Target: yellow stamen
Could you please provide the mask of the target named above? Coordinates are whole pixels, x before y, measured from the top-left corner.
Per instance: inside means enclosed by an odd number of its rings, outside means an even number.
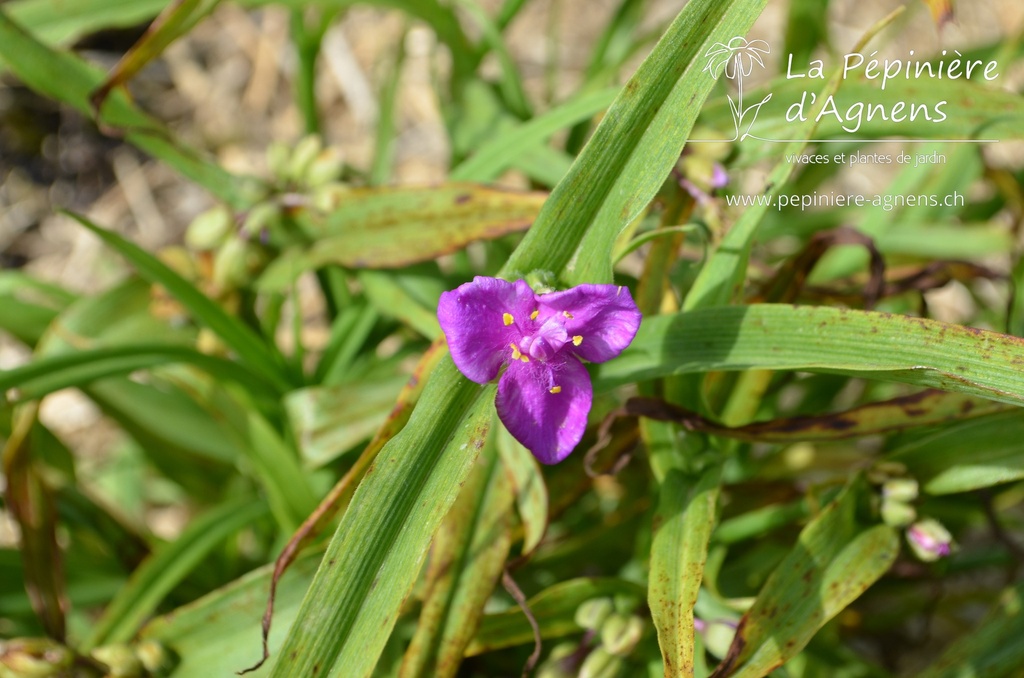
[[[503,322],[505,326],[509,326],[513,324],[514,320],[513,316],[509,313],[503,313]]]
[[[583,339],[584,338],[580,335],[576,335],[572,337],[572,342],[574,346],[578,346],[582,343]]]
[[[563,316],[568,319],[573,319],[574,317],[571,313],[567,311],[563,311]]]
[[[562,390],[560,386],[554,386],[548,391],[553,394],[557,394],[561,392],[561,390]]]
[[[539,310],[535,310],[535,311],[531,313],[530,318],[532,320],[536,320],[539,314]]]
[[[529,357],[525,355],[521,355],[522,356],[518,359],[522,362],[525,363],[531,362],[530,361]]]
[[[516,345],[514,343],[510,344],[512,350],[512,358],[515,360],[519,360],[522,356],[521,352]]]

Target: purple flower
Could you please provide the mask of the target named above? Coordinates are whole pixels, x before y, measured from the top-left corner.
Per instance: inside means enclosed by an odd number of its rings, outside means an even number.
[[[499,381],[496,406],[499,417],[510,433],[543,463],[554,464],[564,459],[582,439],[593,397],[590,377],[581,361],[602,362],[615,357],[633,340],[642,317],[627,288],[611,285],[588,284],[549,294],[537,295],[524,280],[512,282],[486,277],[475,277],[473,281],[441,295],[437,314],[455,365],[470,380],[483,384],[495,379],[502,367],[507,366]]]

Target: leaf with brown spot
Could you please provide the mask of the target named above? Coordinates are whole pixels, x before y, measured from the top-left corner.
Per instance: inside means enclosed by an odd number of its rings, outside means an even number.
[[[628,400],[623,407],[610,413],[610,417],[633,416],[676,423],[691,431],[711,434],[750,442],[789,443],[800,441],[827,441],[889,433],[916,427],[929,426],[967,419],[1015,408],[1011,406],[960,394],[929,389],[915,394],[864,405],[840,413],[786,418],[735,427],[724,426],[693,412],[656,398],[635,397]]]
[[[673,374],[759,369],[792,370],[838,374],[905,383],[970,395],[1013,405],[1024,405],[1024,374],[1018,365],[1024,356],[1024,339],[995,332],[903,315],[823,307],[760,304],[748,306],[717,307],[645,319],[631,345],[617,359],[593,367],[595,390],[599,391],[624,383],[648,380]]]
[[[399,673],[400,678],[429,677],[443,678],[455,675],[466,649],[473,637],[485,605],[502,573],[511,546],[510,511],[514,496],[511,478],[505,471],[492,434],[434,541],[427,573],[427,593],[416,631],[404,657]]]
[[[678,469],[671,469],[660,484],[660,496],[654,522],[648,594],[647,598],[663,658],[666,678],[692,676],[694,671],[694,627],[693,610],[703,577],[709,542],[714,525],[719,486],[720,468],[716,466],[699,476],[689,476]]]
[[[453,182],[437,186],[356,188],[346,192],[335,210],[323,217],[307,211],[295,214],[302,223],[311,244],[308,248],[289,250],[276,260],[261,277],[259,284],[263,290],[285,290],[302,273],[331,264],[338,264],[352,268],[399,268],[457,251],[473,241],[494,239],[529,228],[547,198],[545,192],[527,192],[492,187],[466,182]]]
[[[862,522],[858,515],[858,504],[868,490],[863,477],[859,477],[803,529],[794,547],[768,578],[751,608],[741,620],[729,652],[713,673],[712,678],[738,677],[753,678],[767,675],[800,652],[822,626],[849,605],[889,569],[898,554],[899,542],[895,530],[889,526]]]

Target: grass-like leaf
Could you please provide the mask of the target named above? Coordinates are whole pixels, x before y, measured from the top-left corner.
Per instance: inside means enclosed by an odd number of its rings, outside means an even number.
[[[819,372],[888,380],[958,392],[1016,405],[1024,404],[1024,377],[1019,366],[1024,359],[1024,340],[1009,335],[926,319],[883,313],[830,308],[766,304],[746,306],[713,308],[646,319],[632,344],[618,359],[595,367],[596,388],[606,388],[628,381],[650,379],[669,375],[718,370],[774,369]]]
[[[290,387],[290,375],[286,364],[276,348],[264,342],[256,332],[231,315],[157,258],[113,232],[100,227],[82,216],[68,213],[73,218],[99,237],[104,243],[119,253],[133,265],[141,276],[152,283],[161,285],[191,313],[196,321],[208,327],[238,354],[239,359],[253,372],[260,375],[283,391]]]

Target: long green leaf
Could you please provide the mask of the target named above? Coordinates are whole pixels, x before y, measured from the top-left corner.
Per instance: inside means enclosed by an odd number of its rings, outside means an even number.
[[[77,37],[96,30],[136,26],[153,18],[167,5],[167,0],[14,0],[5,4],[5,10],[11,17],[47,44],[61,44],[71,41]]]
[[[274,397],[278,389],[232,362],[204,354],[188,347],[165,344],[146,344],[97,349],[42,358],[22,366],[0,373],[0,390],[18,388],[18,399],[37,399],[63,388],[82,386],[106,377],[126,375],[137,370],[163,366],[170,362],[190,363],[218,378],[233,381],[258,394]]]
[[[701,584],[708,546],[714,524],[719,485],[720,468],[714,467],[699,477],[689,477],[678,469],[671,469],[660,484],[660,494],[651,549],[650,581],[648,591],[648,602],[660,644],[667,678],[694,675],[694,631],[693,610]]]
[[[369,676],[396,621],[400,607],[416,579],[428,545],[487,437],[493,412],[493,386],[482,389],[462,379],[449,359],[443,360],[434,371],[408,424],[380,453],[360,485],[331,542],[297,618],[275,662],[272,675],[306,677],[316,675]]]
[[[548,492],[539,462],[524,446],[513,438],[503,427],[498,433],[498,448],[504,465],[515,490],[518,511],[523,528],[522,555],[532,553],[540,543],[548,526],[549,506]]]
[[[428,592],[415,634],[404,657],[399,675],[403,678],[445,678],[456,674],[466,648],[472,639],[485,605],[502,573],[511,545],[509,514],[513,499],[512,485],[502,466],[495,439],[492,435],[435,540],[427,575]]]
[[[453,180],[493,181],[514,162],[520,154],[524,154],[558,131],[582,120],[589,119],[609,106],[618,92],[618,88],[608,88],[572,99],[532,119],[506,131],[480,146],[472,156],[452,170],[449,177]]]
[[[892,314],[821,307],[764,304],[751,306],[712,308],[646,319],[630,347],[618,359],[595,367],[595,388],[607,388],[619,384],[677,374],[723,370],[772,369],[834,373],[900,382],[968,394],[1017,405],[1024,404],[1024,374],[1019,367],[1024,360],[1024,340],[994,332],[937,321]]]
[[[446,447],[470,446],[466,434],[455,431],[480,390],[467,384],[447,359],[434,372],[422,399],[405,430],[383,449],[345,516],[274,669],[274,675],[367,675],[381,652],[433,532],[469,467],[473,451],[464,457]],[[699,72],[703,64],[695,63],[708,41],[726,39],[747,29],[765,2],[754,0],[723,2],[697,0],[689,3],[654,53],[625,91],[586,151],[587,161],[580,161],[547,201],[537,222],[501,273],[507,275],[538,269],[561,271],[600,212],[604,233],[584,249],[597,262],[604,261],[610,279],[610,251],[606,236],[613,235],[649,202],[675,161],[695,112],[690,100],[692,87],[701,101],[711,85]],[[677,89],[680,73],[689,67],[688,76]],[[690,122],[677,122],[681,110]],[[645,162],[648,156],[660,158],[658,163]]]

